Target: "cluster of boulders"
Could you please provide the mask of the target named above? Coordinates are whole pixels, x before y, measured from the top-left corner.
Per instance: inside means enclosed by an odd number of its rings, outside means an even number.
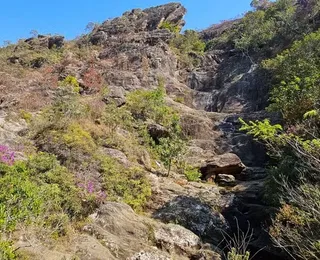
[[[59,35],[52,36],[48,35],[42,35],[40,34],[36,36],[38,37],[32,37],[25,40],[25,43],[29,44],[31,46],[37,46],[35,45],[41,46],[41,47],[50,49],[55,48],[62,48],[64,45],[64,38],[66,37]]]
[[[35,58],[29,61],[25,61],[24,58],[19,55],[19,48],[25,48],[33,50],[38,50],[39,52],[42,48],[47,49],[52,49],[54,48],[59,49],[63,47],[65,43],[64,38],[64,36],[57,35],[53,36],[47,35],[41,35],[39,34],[38,36],[29,38],[25,40],[24,39],[24,44],[26,44],[26,46],[19,46],[18,44],[13,52],[14,55],[10,56],[7,60],[11,63],[16,64],[20,64],[24,66],[29,66],[33,68],[39,68],[43,66],[47,61],[45,57],[41,56]]]

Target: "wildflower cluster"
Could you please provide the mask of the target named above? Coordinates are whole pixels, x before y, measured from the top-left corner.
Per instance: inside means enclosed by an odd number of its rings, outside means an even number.
[[[3,163],[9,165],[13,165],[15,161],[15,152],[11,150],[8,146],[2,145],[0,145],[0,163]]]

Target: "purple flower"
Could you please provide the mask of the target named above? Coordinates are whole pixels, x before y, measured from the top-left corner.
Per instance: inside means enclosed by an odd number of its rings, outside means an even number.
[[[3,163],[9,165],[13,165],[15,161],[15,152],[11,150],[8,146],[2,145],[0,145],[0,163]]]
[[[89,181],[88,185],[87,186],[87,190],[89,194],[90,192],[90,194],[94,192],[94,185],[92,181]]]

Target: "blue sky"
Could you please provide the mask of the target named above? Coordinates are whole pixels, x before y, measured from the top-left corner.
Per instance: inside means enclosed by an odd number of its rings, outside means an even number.
[[[0,31],[0,45],[7,40],[14,42],[21,38],[25,38],[30,37],[30,31],[35,30],[41,33],[61,34],[71,39],[83,33],[86,26],[89,22],[101,22],[107,19],[119,16],[126,11],[135,8],[144,8],[171,2],[163,0],[116,0],[114,1],[106,0],[12,0],[7,0],[1,2]],[[235,18],[250,9],[250,4],[251,0],[181,0],[180,2],[189,10],[186,19],[187,23],[186,28],[199,29],[203,29],[213,24],[229,18]]]

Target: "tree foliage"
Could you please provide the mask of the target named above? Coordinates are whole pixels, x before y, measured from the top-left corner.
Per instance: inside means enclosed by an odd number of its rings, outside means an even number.
[[[303,40],[295,42],[291,48],[278,55],[276,58],[265,61],[263,66],[273,72],[275,84],[271,92],[271,103],[270,110],[276,111],[280,111],[288,122],[292,122],[301,121],[307,112],[319,109],[320,91],[319,85],[320,81],[320,43],[320,31],[305,36]]]
[[[173,38],[170,44],[170,45],[173,50],[177,55],[183,67],[184,66],[188,67],[197,66],[200,60],[195,57],[195,56],[199,55],[203,55],[204,52],[206,47],[206,43],[200,39],[199,35],[196,31],[192,30],[187,30],[182,34],[177,34],[175,38]]]
[[[298,134],[289,131],[285,132],[280,125],[272,125],[266,120],[262,122],[252,122],[246,123],[242,121],[243,126],[242,129],[266,143],[270,155],[278,162],[274,166],[269,169],[269,178],[266,188],[266,197],[268,197],[268,201],[281,206],[270,230],[270,234],[275,244],[285,251],[291,256],[303,259],[319,259],[320,217],[320,206],[319,202],[320,186],[320,140],[319,135],[308,135],[310,131],[307,124]]]

